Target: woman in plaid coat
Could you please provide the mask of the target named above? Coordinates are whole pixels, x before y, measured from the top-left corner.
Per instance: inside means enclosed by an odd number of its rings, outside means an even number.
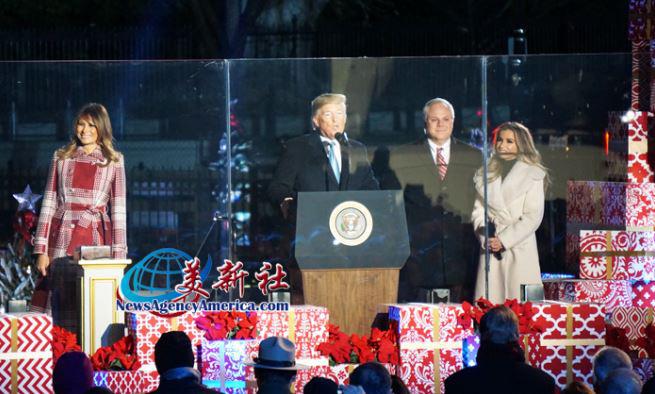
[[[81,108],[73,123],[74,132],[71,142],[54,153],[42,204],[34,244],[34,252],[37,256],[37,267],[42,276],[47,279],[50,298],[33,299],[32,309],[52,310],[54,323],[77,333],[79,325],[79,312],[77,308],[79,297],[79,279],[82,269],[71,259],[78,246],[95,245],[110,245],[112,258],[125,258],[127,253],[126,238],[126,192],[123,156],[113,148],[111,123],[106,109],[101,104],[89,103]]]

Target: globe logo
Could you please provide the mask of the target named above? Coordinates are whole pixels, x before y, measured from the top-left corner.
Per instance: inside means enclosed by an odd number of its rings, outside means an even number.
[[[193,259],[188,253],[172,248],[163,248],[150,253],[137,263],[126,273],[121,282],[120,289],[123,296],[133,302],[170,301],[183,296],[175,290],[175,286],[183,282],[185,262]],[[203,282],[208,276],[212,266],[212,259],[209,255],[207,261],[200,273],[200,278]]]

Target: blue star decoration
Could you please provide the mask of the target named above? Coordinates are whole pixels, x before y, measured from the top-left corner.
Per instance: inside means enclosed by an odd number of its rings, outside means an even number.
[[[32,193],[31,187],[28,184],[25,189],[22,193],[13,194],[13,197],[18,201],[19,205],[17,211],[20,212],[24,210],[29,210],[36,213],[35,203],[40,199],[41,199],[42,195]]]

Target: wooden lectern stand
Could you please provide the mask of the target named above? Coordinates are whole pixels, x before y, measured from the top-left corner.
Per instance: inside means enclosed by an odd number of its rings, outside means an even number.
[[[397,302],[399,271],[409,255],[409,247],[402,191],[345,191],[341,192],[298,192],[298,206],[295,255],[302,273],[305,304],[328,307],[331,322],[339,326],[343,332],[368,335],[379,305]]]
[[[378,305],[396,303],[397,297],[399,269],[338,269],[336,270],[304,270],[302,274],[305,303],[311,305],[320,305],[328,308],[330,317],[330,323],[339,326],[343,332],[361,335],[369,335],[372,321],[378,310]]]
[[[98,259],[96,260],[79,260],[79,264],[83,269],[84,273],[81,290],[81,338],[82,350],[88,354],[92,354],[100,347],[108,345],[107,337],[109,330],[117,324],[124,324],[124,313],[116,310],[116,298],[125,267],[132,262],[128,259]]]

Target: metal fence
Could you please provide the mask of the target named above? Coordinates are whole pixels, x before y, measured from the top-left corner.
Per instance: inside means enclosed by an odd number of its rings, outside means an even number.
[[[193,57],[193,38],[191,29],[187,28],[177,29],[174,35],[168,34],[164,35],[152,28],[143,28],[133,27],[106,29],[100,29],[68,27],[64,29],[22,29],[18,31],[0,31],[0,60],[104,60],[119,59],[123,60],[138,59],[183,59]]]
[[[286,30],[254,29],[249,32],[245,49],[238,57],[253,58],[337,57],[364,56],[428,56],[484,54],[507,54],[507,38],[512,35],[512,27],[508,24],[499,29],[459,29],[433,22],[411,23],[401,21],[397,23],[364,26],[337,25],[321,26],[314,30],[296,25]],[[206,48],[199,44],[206,39],[193,27],[177,28],[173,31],[159,31],[151,27],[127,27],[108,29],[83,28],[47,29],[22,29],[18,31],[0,31],[0,60],[91,60],[176,59],[199,59],[215,58],[220,51],[216,48]],[[591,18],[585,21],[553,23],[549,20],[525,26],[529,53],[586,53],[631,51],[627,35],[627,20],[620,18],[614,23],[601,23]]]

